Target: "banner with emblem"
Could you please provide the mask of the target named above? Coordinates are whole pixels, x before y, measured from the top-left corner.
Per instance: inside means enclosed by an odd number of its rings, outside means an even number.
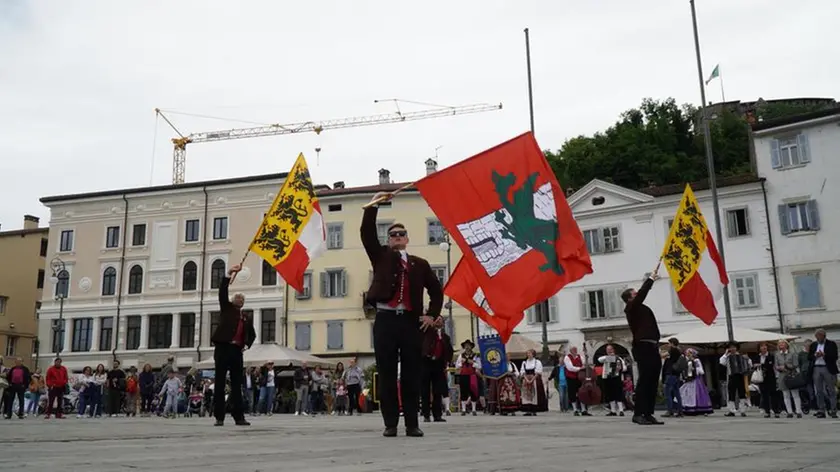
[[[508,373],[508,361],[504,343],[499,335],[491,335],[489,336],[479,336],[478,341],[479,352],[481,357],[481,363],[482,373],[485,378],[498,379],[504,376]]]
[[[415,182],[416,187],[462,253],[461,262],[470,270],[461,272],[473,279],[497,317],[501,314],[521,314],[528,308],[553,296],[562,288],[592,272],[592,265],[585,241],[554,173],[532,133],[528,132]]]

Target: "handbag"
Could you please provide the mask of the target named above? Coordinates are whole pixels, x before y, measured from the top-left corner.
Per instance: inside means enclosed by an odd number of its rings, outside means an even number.
[[[803,388],[807,385],[807,381],[801,372],[792,375],[786,376],[784,380],[785,387],[789,390],[797,390]]]
[[[760,384],[764,382],[764,377],[763,373],[761,369],[757,369],[752,373],[751,377],[750,382],[754,384]]]

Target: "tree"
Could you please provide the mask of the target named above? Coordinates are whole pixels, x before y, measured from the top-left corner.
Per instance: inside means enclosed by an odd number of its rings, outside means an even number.
[[[558,151],[545,150],[546,157],[562,186],[568,189],[578,189],[596,177],[632,189],[702,180],[707,176],[704,138],[701,123],[702,117],[696,107],[686,104],[679,106],[672,97],[662,101],[645,98],[639,107],[623,112],[616,123],[604,131],[590,136],[579,136],[568,139]],[[716,174],[726,176],[748,173],[751,169],[749,150],[749,126],[744,116],[732,110],[721,110],[711,122],[710,130]],[[801,113],[804,109],[792,104],[774,108],[775,112],[787,115]]]

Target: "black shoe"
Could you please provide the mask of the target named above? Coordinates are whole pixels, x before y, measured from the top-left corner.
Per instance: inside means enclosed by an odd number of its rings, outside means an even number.
[[[645,418],[648,422],[650,424],[657,425],[661,425],[666,423],[663,422],[658,420],[654,417],[652,415],[650,416],[646,416]]]
[[[397,435],[397,428],[395,427],[386,427],[383,433],[384,438],[385,437],[396,437]]]
[[[214,426],[219,427],[224,426],[224,421],[216,420],[214,424]]]
[[[246,420],[244,418],[242,419],[236,420],[235,423],[238,426],[249,426],[252,424]]]
[[[423,431],[418,427],[414,427],[408,428],[407,426],[406,431],[406,436],[411,437],[423,437],[424,435]]]
[[[587,411],[583,411],[581,414],[581,416],[593,416]]]
[[[634,415],[632,418],[632,422],[636,424],[642,425],[646,425],[650,424],[645,416]]]
[[[619,412],[619,416],[621,416],[621,417],[625,416],[625,412],[624,411],[620,411],[622,412]]]
[[[429,416],[425,416],[424,418],[424,422],[427,423],[431,422],[431,418]]]
[[[441,417],[437,417],[439,418],[434,418],[433,422],[446,422],[446,419],[445,419]]]
[[[830,417],[837,420],[838,416],[836,411],[831,411],[829,414]]]

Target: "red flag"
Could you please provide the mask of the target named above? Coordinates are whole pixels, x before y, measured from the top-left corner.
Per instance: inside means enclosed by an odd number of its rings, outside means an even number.
[[[564,286],[592,272],[591,261],[583,238],[558,182],[531,132],[529,132],[420,180],[415,185],[463,253],[463,258],[493,309],[498,313],[520,313],[530,307],[551,297]]]
[[[484,296],[483,291],[479,286],[476,278],[471,271],[470,267],[464,263],[463,257],[456,266],[444,290],[446,295],[496,330],[499,334],[503,343],[507,343],[514,330],[524,317],[524,312],[519,312],[513,315],[505,315],[494,312]]]

